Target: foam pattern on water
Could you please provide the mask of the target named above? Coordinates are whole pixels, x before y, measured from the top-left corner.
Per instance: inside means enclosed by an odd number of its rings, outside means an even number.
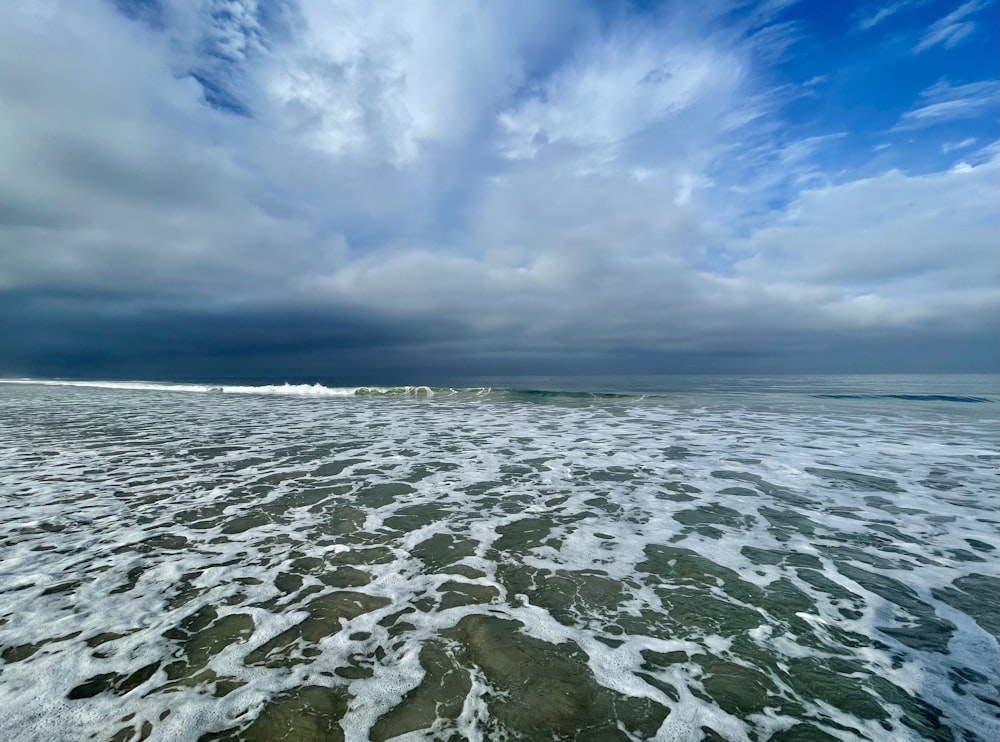
[[[1000,736],[997,427],[994,411],[951,413],[946,403],[921,409],[872,400],[636,399],[518,399],[493,396],[308,398],[167,393],[160,389],[0,386],[0,725],[10,739],[562,739],[993,740]]]

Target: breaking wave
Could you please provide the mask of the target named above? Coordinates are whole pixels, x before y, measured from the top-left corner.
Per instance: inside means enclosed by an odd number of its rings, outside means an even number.
[[[311,397],[402,397],[473,396],[480,397],[489,395],[544,399],[561,397],[607,399],[650,396],[645,394],[507,388],[503,387],[453,387],[418,385],[380,386],[327,386],[319,383],[305,384],[232,385],[226,384],[195,384],[141,381],[94,381],[60,380],[4,379],[0,383],[50,386],[94,388],[115,390],[215,394],[236,394]]]

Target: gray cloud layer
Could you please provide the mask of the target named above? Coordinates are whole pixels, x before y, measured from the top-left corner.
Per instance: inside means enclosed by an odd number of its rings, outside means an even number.
[[[404,3],[229,3],[223,15],[215,2],[149,4],[155,12],[128,18],[108,2],[54,0],[0,5],[0,277],[0,373],[130,375],[389,373],[570,371],[962,370],[995,367],[998,267],[995,145],[943,173],[911,174],[894,171],[851,181],[829,176],[810,159],[826,140],[776,141],[783,91],[769,86],[763,61],[781,53],[794,30],[765,15],[720,25],[727,3],[708,3],[696,15],[609,19],[570,3]],[[925,96],[925,108],[954,98],[946,85]]]

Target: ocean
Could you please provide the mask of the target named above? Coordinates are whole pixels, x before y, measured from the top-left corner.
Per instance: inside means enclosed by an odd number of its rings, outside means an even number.
[[[340,388],[307,384],[8,381],[0,385],[0,728],[8,740],[749,740],[1000,740],[1000,380],[996,376],[812,377],[613,377],[467,380],[455,387]]]

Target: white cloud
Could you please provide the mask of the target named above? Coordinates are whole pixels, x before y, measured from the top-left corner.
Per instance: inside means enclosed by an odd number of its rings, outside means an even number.
[[[995,289],[1000,279],[1000,264],[996,259],[996,235],[1000,226],[1000,212],[996,200],[996,184],[1000,171],[1000,161],[996,157],[978,167],[964,164],[946,172],[909,176],[894,170],[873,178],[804,191],[772,225],[762,227],[740,244],[737,275],[765,286],[826,288],[831,296],[821,307],[830,317],[894,325],[909,321],[959,323],[981,321],[1000,305]]]
[[[190,78],[176,78],[167,62],[171,54],[169,40],[116,14],[104,3],[58,3],[44,25],[9,10],[0,25],[0,94],[6,107],[0,137],[0,282],[5,288],[102,291],[132,290],[174,297],[224,298],[226,292],[262,294],[293,272],[308,268],[318,256],[327,256],[339,237],[319,233],[314,226],[301,218],[277,215],[257,198],[261,188],[250,154],[255,152],[252,123],[213,110],[202,102],[199,86]]]
[[[952,120],[977,117],[983,114],[984,110],[998,105],[998,93],[1000,85],[996,79],[983,81],[954,86],[945,81],[940,81],[922,92],[920,105],[904,113],[894,128],[898,130],[929,126]]]
[[[391,4],[366,4],[306,0],[301,6],[302,32],[293,45],[281,48],[258,73],[275,121],[294,138],[304,138],[329,154],[385,159],[398,166],[413,164],[427,149],[443,144],[457,145],[493,115],[498,105],[524,80],[527,52],[561,27],[572,28],[574,21],[557,8],[535,3],[522,3],[502,8],[492,3],[415,2]]]
[[[930,0],[896,0],[898,1],[880,7],[872,14],[867,14],[858,21],[858,28],[863,31],[867,31],[886,20],[905,10],[927,4]]]
[[[942,145],[941,150],[944,155],[960,149],[965,149],[976,144],[977,139],[973,137],[970,137],[957,142],[947,142]]]
[[[988,6],[992,0],[969,0],[931,25],[927,32],[913,50],[919,53],[940,44],[947,48],[951,48],[974,31],[976,24],[972,21],[963,20]]]
[[[739,81],[741,70],[737,60],[705,45],[679,44],[650,34],[637,38],[612,38],[599,40],[580,52],[578,57],[520,102],[500,114],[499,120],[506,134],[505,155],[512,158],[531,158],[543,144],[566,144],[578,148],[610,151],[630,137],[676,116],[718,93],[731,91]]]

